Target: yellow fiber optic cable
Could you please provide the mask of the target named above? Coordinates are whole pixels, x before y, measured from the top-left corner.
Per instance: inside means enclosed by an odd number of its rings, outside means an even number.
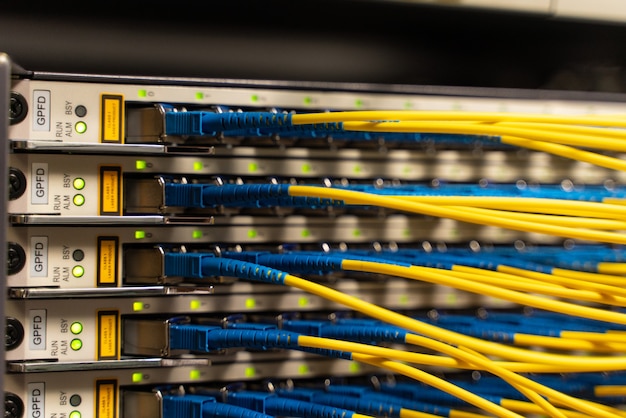
[[[573,279],[567,279],[559,280],[558,277],[548,277],[545,282],[509,274],[498,271],[496,272],[475,268],[460,266],[457,268],[453,267],[450,272],[457,273],[457,277],[478,282],[495,284],[509,289],[562,298],[581,300],[623,307],[626,306],[626,297],[623,296],[625,290],[620,288],[616,294],[610,292],[615,286],[609,286],[593,283],[587,283]],[[439,270],[444,274],[450,274],[443,270]],[[544,273],[544,276],[551,276],[551,275]]]
[[[597,137],[606,137],[618,139],[626,139],[626,132],[622,129],[615,129],[608,127],[603,127],[566,124],[543,123],[535,122],[513,122],[501,121],[499,122],[487,122],[494,126],[503,126],[542,131],[557,131],[561,133],[587,135]]]
[[[626,171],[626,162],[621,159],[564,145],[510,136],[503,136],[500,140],[504,143],[515,146],[543,152],[559,156],[565,158],[619,171]]]
[[[574,289],[587,290],[603,294],[607,297],[611,298],[616,297],[626,297],[626,289],[616,286],[595,282],[591,282],[575,278],[562,276],[554,273],[544,273],[516,268],[505,265],[499,265],[496,267],[497,271],[488,270],[462,265],[453,265],[451,270],[456,271],[474,273],[495,278],[495,279],[503,277],[514,278],[518,280],[529,279],[533,282],[538,282],[543,284]],[[501,273],[506,276],[500,276]]]
[[[494,282],[495,275],[484,275],[479,273],[456,270],[434,269],[432,271],[469,282],[480,283],[505,289],[543,295],[547,296],[599,303],[622,307],[626,306],[626,298],[590,290],[570,288],[555,285],[550,283],[545,284],[535,281],[531,282],[524,280],[518,280],[514,277],[509,277],[505,275],[500,276]],[[478,293],[485,290],[476,288],[472,293]],[[492,296],[488,293],[483,294]]]
[[[622,396],[626,396],[626,385],[597,385],[594,389],[594,395],[599,397]]]
[[[516,400],[512,399],[502,398],[500,403],[502,406],[514,411],[522,413],[538,414],[541,415],[543,411],[536,405],[532,403],[523,401]],[[573,418],[596,418],[595,417],[575,411],[567,410],[561,410],[567,418]]]
[[[456,348],[442,342],[438,341],[419,335],[411,334],[407,334],[406,338],[406,342],[441,352],[479,366],[508,382],[525,388],[529,390],[545,396],[553,403],[590,414],[595,417],[602,417],[619,416],[619,411],[616,409],[568,395],[534,381],[505,369],[499,367],[487,358],[471,349],[465,348]]]
[[[512,381],[509,379],[504,378],[503,380],[510,384],[514,388],[516,389],[539,408],[543,412],[554,418],[567,418],[567,416],[564,412],[553,405],[535,391],[530,389],[516,381]],[[459,347],[459,349],[465,351],[482,360],[493,364],[490,359],[476,352],[465,347]],[[499,366],[494,366],[497,371]]]
[[[353,353],[353,360],[365,363],[384,369],[407,376],[448,393],[498,417],[507,418],[523,418],[522,416],[487,400],[471,392],[461,388],[445,380],[408,365],[390,360],[365,354]]]
[[[578,115],[558,115],[511,112],[481,112],[459,111],[422,111],[400,110],[368,110],[364,111],[343,111],[295,114],[291,116],[293,125],[353,121],[457,121],[480,122],[521,122],[563,124],[614,127],[626,127],[626,115],[592,115],[588,114]]]
[[[411,279],[448,286],[470,292],[494,297],[523,305],[575,316],[626,325],[626,314],[602,309],[555,300],[502,288],[496,286],[464,279],[443,274],[441,269],[417,266],[404,266],[387,263],[381,263],[366,261],[345,259],[342,263],[343,270],[375,273]]]
[[[529,213],[523,213],[510,211],[487,209],[473,207],[459,206],[451,206],[441,206],[459,210],[463,210],[478,214],[482,214],[486,216],[495,216],[531,222],[544,222],[548,224],[569,227],[573,227],[606,230],[626,230],[626,221],[606,219],[556,215],[549,215]]]
[[[514,345],[541,347],[549,349],[568,350],[578,350],[590,352],[598,352],[626,354],[626,344],[622,343],[605,342],[588,340],[567,338],[563,336],[559,337],[553,337],[520,333],[516,333],[512,342]]]
[[[416,335],[407,335],[407,343],[424,347],[450,355],[462,364],[470,364],[474,370],[484,370],[502,377],[506,381],[534,397],[531,392],[541,391],[556,397],[563,402],[572,400],[576,403],[577,398],[572,397],[521,376],[516,375],[510,371],[504,372],[501,368],[500,364],[466,348],[455,348],[446,344]],[[365,355],[380,358],[384,358],[396,361],[415,364],[415,358],[420,358],[419,354],[385,347],[374,346],[367,344],[317,337],[301,336],[297,338],[299,345],[305,347],[340,350],[352,353],[353,359],[358,361],[361,355]],[[594,411],[598,406],[588,401],[578,401],[590,403],[590,411]],[[477,363],[473,363],[478,355],[481,360]],[[526,409],[537,413],[537,409],[530,409],[527,405]],[[536,390],[528,389],[526,385],[533,386]],[[419,380],[430,385],[430,381]],[[456,396],[456,394],[446,390],[447,392]],[[462,350],[466,353],[458,353]],[[560,411],[565,413],[568,411]]]
[[[543,198],[511,197],[477,196],[460,195],[456,196],[441,196],[397,195],[396,197],[407,200],[435,205],[472,207],[517,212],[543,213],[549,215],[560,215],[618,220],[626,221],[626,208],[616,203],[596,202]]]
[[[579,280],[575,284],[582,286],[586,283],[592,284],[594,283],[610,287],[606,291],[610,291],[624,285],[625,278],[621,276],[602,273],[597,273],[558,268],[553,268],[550,277],[544,276],[545,273],[538,272],[527,270],[505,265],[498,265],[498,271],[531,278],[539,280],[551,280],[551,278],[559,278]],[[617,290],[616,294],[622,295],[622,290]],[[598,288],[598,291],[602,291],[602,288]]]
[[[606,151],[626,152],[626,141],[622,139],[580,134],[567,133],[551,130],[526,129],[501,125],[483,124],[464,124],[429,121],[424,122],[402,121],[400,122],[345,122],[343,126],[344,130],[351,131],[384,132],[427,133],[437,133],[492,136],[524,138],[536,141],[579,147],[599,149]]]
[[[611,417],[620,416],[614,414],[612,408],[601,408],[594,403],[576,398],[555,390],[510,371],[499,367],[495,362],[473,352],[459,349],[443,342],[419,335],[406,334],[406,342],[440,352],[476,366],[477,368],[491,372],[509,382],[515,383],[535,392],[545,395],[554,402],[567,407],[572,407],[580,411],[588,413],[595,417]],[[363,344],[316,337],[300,336],[298,340],[298,344],[305,347],[322,348],[332,348],[353,353],[353,360],[360,361],[361,355],[372,356],[379,358],[394,358],[399,357],[410,358],[410,352],[404,355],[397,350]],[[447,390],[445,391],[463,399],[455,394]],[[438,388],[429,382],[424,382]]]
[[[626,263],[614,262],[600,262],[597,266],[598,272],[600,273],[616,275],[626,275]]]
[[[534,232],[572,238],[619,244],[626,244],[626,234],[577,228],[564,227],[504,218],[496,218],[445,207],[418,202],[412,202],[389,196],[372,194],[358,191],[314,186],[305,186],[293,185],[289,187],[289,196],[304,196],[325,198],[343,201],[347,204],[371,205],[438,217],[444,217],[466,222],[512,229],[527,232]]]
[[[553,370],[552,367],[570,367],[574,370],[599,371],[611,371],[626,370],[626,357],[606,356],[608,357],[586,356],[584,363],[574,356],[569,356],[535,351],[513,347],[506,345],[487,341],[437,327],[365,301],[322,285],[287,273],[284,278],[284,284],[321,297],[347,307],[371,317],[402,328],[415,333],[425,335],[437,340],[450,342],[456,345],[468,347],[480,353],[533,364],[541,364],[547,367],[542,370]]]
[[[618,158],[580,149],[567,145],[521,137],[506,135],[499,136],[501,143],[544,152],[566,158],[620,171],[626,171],[626,162]],[[367,122],[351,122],[344,124],[344,128],[351,131],[372,132],[412,132],[406,127],[404,131],[397,126],[391,125],[375,124]]]
[[[499,265],[496,267],[497,271],[488,270],[475,267],[460,265],[454,265],[450,268],[454,271],[474,273],[492,277],[495,279],[502,277],[506,277],[522,281],[525,279],[532,283],[540,282],[544,285],[549,285],[562,288],[564,287],[572,289],[587,290],[612,296],[617,296],[626,297],[626,289],[611,285],[595,282],[591,282],[570,277],[561,276],[553,273],[545,273],[513,268],[509,271],[506,271],[510,268],[506,265]]]

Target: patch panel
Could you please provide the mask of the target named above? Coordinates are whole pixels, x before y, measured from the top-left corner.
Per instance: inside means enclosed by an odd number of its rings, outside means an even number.
[[[623,341],[613,332],[625,326],[621,252],[623,224],[621,185],[626,171],[613,169],[625,152],[606,118],[624,112],[626,99],[616,96],[479,89],[134,77],[29,72],[16,68],[6,94],[11,102],[7,124],[8,222],[4,230],[7,246],[4,406],[11,417],[171,418],[170,402],[191,418],[195,407],[224,402],[224,392],[243,388],[275,394],[304,382],[311,387],[340,381],[347,402],[353,382],[374,382],[380,391],[386,382],[416,375],[458,394],[472,391],[446,373],[462,369],[472,376],[497,375],[500,387],[521,369],[516,385],[551,400],[554,394],[529,383],[525,372],[621,371]],[[459,125],[474,133],[376,131],[373,125],[408,121],[377,119],[290,123],[321,115],[409,110],[475,118],[448,121],[447,130]],[[532,325],[533,309],[546,309],[581,326],[588,319],[603,321],[605,335],[591,337],[578,328],[557,338],[552,330]],[[556,153],[512,146],[500,135],[478,134],[472,128],[483,126],[510,132],[524,128],[534,142],[538,130],[554,132]],[[491,397],[474,386],[474,402],[462,404],[467,417],[486,411],[508,417],[519,407],[532,414],[551,410],[542,397],[502,413]],[[592,128],[597,142],[609,148],[596,160],[568,142],[585,139]],[[588,119],[608,128],[601,134],[596,126],[548,126],[549,117]],[[330,344],[320,328],[345,322],[354,318],[350,331]],[[462,204],[461,197],[512,199],[503,203]],[[424,196],[442,198],[455,186],[451,204],[416,201]],[[577,412],[600,418],[592,404],[574,404]],[[521,120],[481,120],[481,115],[517,115]],[[402,332],[393,334],[371,318],[402,326]],[[366,348],[351,340],[365,328],[368,338]],[[570,405],[564,388],[552,408]],[[533,113],[546,117],[524,126],[524,117]],[[425,361],[418,371],[409,365],[419,354]],[[430,411],[445,416],[443,401]],[[486,318],[503,318],[497,330]],[[608,406],[622,406],[622,399],[610,399]],[[321,190],[346,193],[328,198]],[[363,122],[365,129],[343,129]],[[522,329],[526,343],[515,340]],[[446,382],[462,387],[456,393]]]

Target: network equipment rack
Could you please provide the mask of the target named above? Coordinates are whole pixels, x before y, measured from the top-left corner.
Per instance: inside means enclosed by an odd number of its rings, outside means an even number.
[[[497,416],[615,416],[623,404],[623,291],[619,285],[624,271],[623,167],[618,115],[626,109],[623,95],[514,90],[114,76],[36,72],[18,67],[5,54],[1,60],[2,139],[6,146],[7,202],[0,239],[7,242],[4,309],[6,323],[3,383],[6,417],[184,418],[218,416],[483,416],[484,411]],[[443,128],[402,117],[426,114],[447,122]],[[404,130],[395,129],[402,122],[419,123]]]

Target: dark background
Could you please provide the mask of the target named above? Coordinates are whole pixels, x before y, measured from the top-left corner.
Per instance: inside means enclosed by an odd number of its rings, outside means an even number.
[[[546,15],[512,13],[453,7],[442,7],[395,2],[343,0],[221,1],[206,0],[202,1],[52,2],[0,1],[0,51],[9,53],[13,61],[30,70],[164,76],[319,81],[556,89],[621,92],[626,91],[626,25],[607,22],[557,19]]]

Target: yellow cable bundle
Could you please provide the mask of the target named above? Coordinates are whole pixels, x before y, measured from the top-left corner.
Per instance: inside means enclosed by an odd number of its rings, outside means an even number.
[[[498,137],[502,143],[552,154],[620,171],[626,171],[626,163],[618,158],[589,151],[591,149],[613,152],[626,152],[626,134],[621,129],[626,127],[626,117],[614,116],[522,114],[524,113],[418,111],[352,111],[300,114],[291,115],[293,125],[342,122],[345,131],[423,133],[441,133],[488,136]]]

